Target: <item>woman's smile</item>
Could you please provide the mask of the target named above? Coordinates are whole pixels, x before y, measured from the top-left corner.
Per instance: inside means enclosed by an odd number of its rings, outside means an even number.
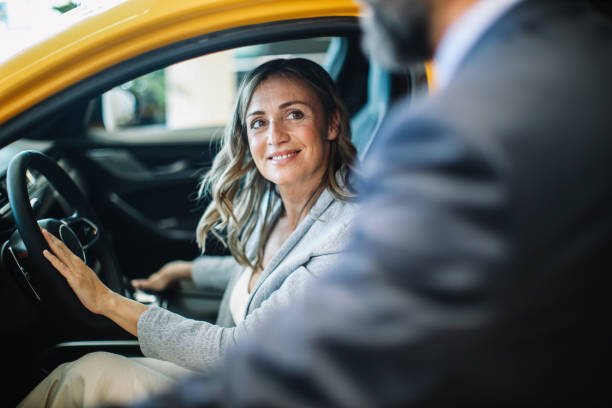
[[[288,162],[292,159],[296,158],[296,156],[302,151],[298,149],[299,150],[286,150],[278,152],[276,152],[272,154],[267,158],[271,161],[275,164],[280,164]]]

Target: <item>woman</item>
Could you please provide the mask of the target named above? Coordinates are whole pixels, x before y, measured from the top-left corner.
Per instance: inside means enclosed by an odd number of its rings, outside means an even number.
[[[193,370],[208,370],[216,365],[227,348],[249,331],[261,325],[272,311],[285,307],[310,278],[324,271],[343,248],[354,209],[349,201],[353,196],[348,177],[355,157],[355,150],[351,143],[348,116],[338,96],[332,79],[320,66],[306,59],[280,59],[267,62],[249,73],[241,84],[232,119],[226,130],[221,149],[201,186],[200,194],[208,192],[213,198],[197,226],[197,242],[203,250],[206,236],[211,233],[226,241],[233,257],[200,257],[193,263],[176,263],[168,265],[148,280],[134,282],[136,287],[161,289],[173,280],[191,277],[197,285],[203,286],[222,277],[231,277],[221,304],[217,325],[187,319],[162,308],[144,305],[113,292],[102,283],[93,272],[52,235],[43,230],[51,251],[45,250],[43,255],[66,279],[81,301],[91,312],[104,315],[137,337],[145,358],[127,358],[109,353],[93,353],[58,367],[22,401],[21,406],[81,406],[129,402],[162,389]]]

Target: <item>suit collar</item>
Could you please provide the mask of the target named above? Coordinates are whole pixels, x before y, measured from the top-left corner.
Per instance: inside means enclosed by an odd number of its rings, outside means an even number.
[[[519,3],[526,0],[499,0],[491,1],[481,0],[474,5],[457,20],[447,31],[441,41],[435,56],[437,85],[441,88],[444,88],[452,78],[462,61],[470,50],[488,29],[510,9]]]
[[[555,20],[555,16],[572,16],[589,9],[586,0],[522,0],[507,9],[494,21],[490,24],[464,53],[454,68],[452,75],[447,84],[461,72],[470,61],[476,60],[479,54],[492,46],[498,48],[499,41],[525,31],[533,31],[545,21],[547,25]]]

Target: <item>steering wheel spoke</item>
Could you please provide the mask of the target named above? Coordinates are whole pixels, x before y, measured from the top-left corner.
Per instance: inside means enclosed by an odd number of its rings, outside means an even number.
[[[60,222],[70,228],[78,238],[84,250],[89,249],[92,245],[96,243],[99,237],[99,232],[100,230],[96,223],[87,217],[82,217],[75,214],[69,217],[61,219]]]

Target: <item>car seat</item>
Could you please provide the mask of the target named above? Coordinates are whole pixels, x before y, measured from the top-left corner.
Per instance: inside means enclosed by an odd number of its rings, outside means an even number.
[[[367,99],[364,105],[353,117],[351,121],[353,143],[357,149],[359,159],[364,158],[385,115],[391,103],[392,95],[391,82],[391,73],[376,63],[371,61],[368,74],[367,95]]]
[[[393,102],[400,97],[413,99],[424,93],[429,92],[431,85],[434,81],[433,65],[429,62],[415,63],[403,74],[392,73],[375,62],[370,60],[367,82],[367,98],[362,108],[354,114],[351,122],[353,143],[357,149],[359,159],[363,160],[367,154],[386,115]]]

